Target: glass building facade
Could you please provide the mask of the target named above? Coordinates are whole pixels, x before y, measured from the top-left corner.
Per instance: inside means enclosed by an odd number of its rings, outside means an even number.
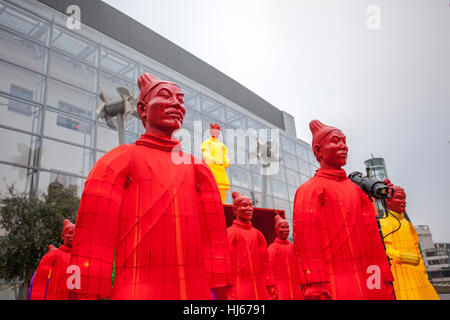
[[[95,110],[100,102],[99,94],[102,90],[108,99],[120,99],[116,87],[124,87],[138,93],[136,81],[140,74],[147,72],[179,84],[185,95],[185,103],[187,110],[184,126],[194,138],[195,131],[208,131],[210,122],[220,123],[222,129],[277,129],[277,127],[224,97],[143,54],[85,25],[80,30],[71,30],[66,27],[66,16],[37,1],[6,1],[0,0],[0,95],[1,115],[0,120],[1,142],[0,163],[1,193],[5,194],[8,185],[14,184],[17,190],[39,194],[46,192],[50,183],[57,181],[66,186],[72,186],[81,195],[85,180],[96,160],[118,145],[118,133],[107,126],[104,120],[96,118]],[[310,178],[318,166],[309,144],[280,129],[279,143],[281,160],[278,173],[268,177],[268,189],[267,207],[286,210],[287,219],[292,222],[293,201],[297,187]],[[247,195],[252,198],[256,206],[261,203],[262,181],[259,165],[247,163],[233,164],[227,170],[232,189]],[[145,131],[139,119],[132,117],[126,122],[125,143],[132,143]],[[196,144],[192,141],[183,141],[183,148],[201,158],[201,150],[192,147]],[[242,151],[248,158],[249,152],[247,143],[241,150],[229,150],[231,159]],[[226,202],[231,203],[231,191]],[[222,140],[227,144],[225,135]]]

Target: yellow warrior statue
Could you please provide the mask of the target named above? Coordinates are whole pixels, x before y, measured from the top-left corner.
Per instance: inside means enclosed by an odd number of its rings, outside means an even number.
[[[394,188],[394,196],[386,200],[386,204],[390,214],[385,219],[380,219],[380,223],[386,247],[386,251],[391,260],[391,268],[394,278],[393,284],[397,300],[439,300],[439,297],[428,279],[424,262],[419,247],[419,239],[414,227],[404,216],[406,205],[406,195],[404,189],[398,186],[393,186],[389,180],[385,178],[384,182],[389,186]]]
[[[230,184],[225,170],[230,165],[230,161],[227,155],[228,152],[226,146],[220,141],[218,139],[220,135],[220,125],[216,124],[210,123],[210,129],[211,137],[206,140],[202,144],[202,151],[203,157],[206,162],[210,168],[214,176],[218,186],[221,195],[222,203],[225,203],[226,193],[230,188]]]

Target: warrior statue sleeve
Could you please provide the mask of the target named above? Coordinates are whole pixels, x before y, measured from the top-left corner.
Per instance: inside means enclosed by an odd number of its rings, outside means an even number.
[[[33,281],[33,287],[31,297],[32,300],[43,300],[45,299],[47,283],[49,278],[51,275],[52,266],[54,262],[55,256],[56,251],[51,251],[44,255],[39,264]]]
[[[76,223],[72,251],[71,265],[77,265],[80,269],[81,281],[79,289],[72,289],[70,295],[71,299],[105,299],[109,298],[111,291],[112,274],[114,250],[117,239],[119,222],[119,216],[123,191],[127,182],[130,160],[130,155],[127,145],[122,145],[109,152],[95,164],[86,181],[79,208]]]
[[[302,188],[302,185],[297,191],[294,202],[294,217],[293,226],[295,241],[295,251],[300,280],[302,285],[309,285],[315,283],[330,281],[328,270],[328,266],[325,259],[321,243],[322,243],[320,225],[318,217],[320,213],[321,192],[319,187],[315,188]]]

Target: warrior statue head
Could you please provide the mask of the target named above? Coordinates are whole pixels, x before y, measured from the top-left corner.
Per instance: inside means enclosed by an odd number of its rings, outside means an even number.
[[[236,191],[232,193],[233,201],[233,211],[237,219],[242,222],[247,223],[251,221],[253,213],[253,209],[251,199],[243,195]]]
[[[210,124],[210,132],[211,136],[217,139],[219,138],[220,134],[220,132],[221,128],[219,124],[211,123]]]
[[[65,219],[63,221],[63,230],[61,236],[64,242],[64,245],[70,248],[72,248],[72,243],[75,226],[75,224],[72,224],[69,220]]]
[[[320,165],[321,168],[326,169],[339,169],[346,164],[348,149],[346,142],[346,137],[342,132],[342,131],[334,127],[325,125],[317,120],[310,121],[310,129],[313,135],[312,144],[312,148],[315,156]]]
[[[406,208],[406,194],[403,188],[402,187],[393,185],[391,181],[388,179],[383,180],[383,181],[388,187],[392,187],[394,190],[394,194],[392,198],[389,198],[385,200],[387,206],[389,210],[391,210],[397,213],[404,213]]]
[[[288,222],[279,215],[275,215],[274,220],[275,218],[275,231],[277,238],[281,239],[282,240],[287,240],[290,232],[290,230]]]
[[[146,72],[139,77],[137,83],[140,90],[140,94],[137,109],[147,133],[150,133],[171,138],[174,131],[181,128],[186,111],[184,104],[184,95],[179,87],[174,83],[157,79],[156,77]]]

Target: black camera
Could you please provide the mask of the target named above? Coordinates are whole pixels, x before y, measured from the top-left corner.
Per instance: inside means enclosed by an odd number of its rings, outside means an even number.
[[[354,172],[349,174],[348,178],[353,182],[359,186],[367,195],[376,199],[386,199],[391,198],[394,194],[394,189],[388,186],[383,182],[370,177],[364,176],[359,172]]]

